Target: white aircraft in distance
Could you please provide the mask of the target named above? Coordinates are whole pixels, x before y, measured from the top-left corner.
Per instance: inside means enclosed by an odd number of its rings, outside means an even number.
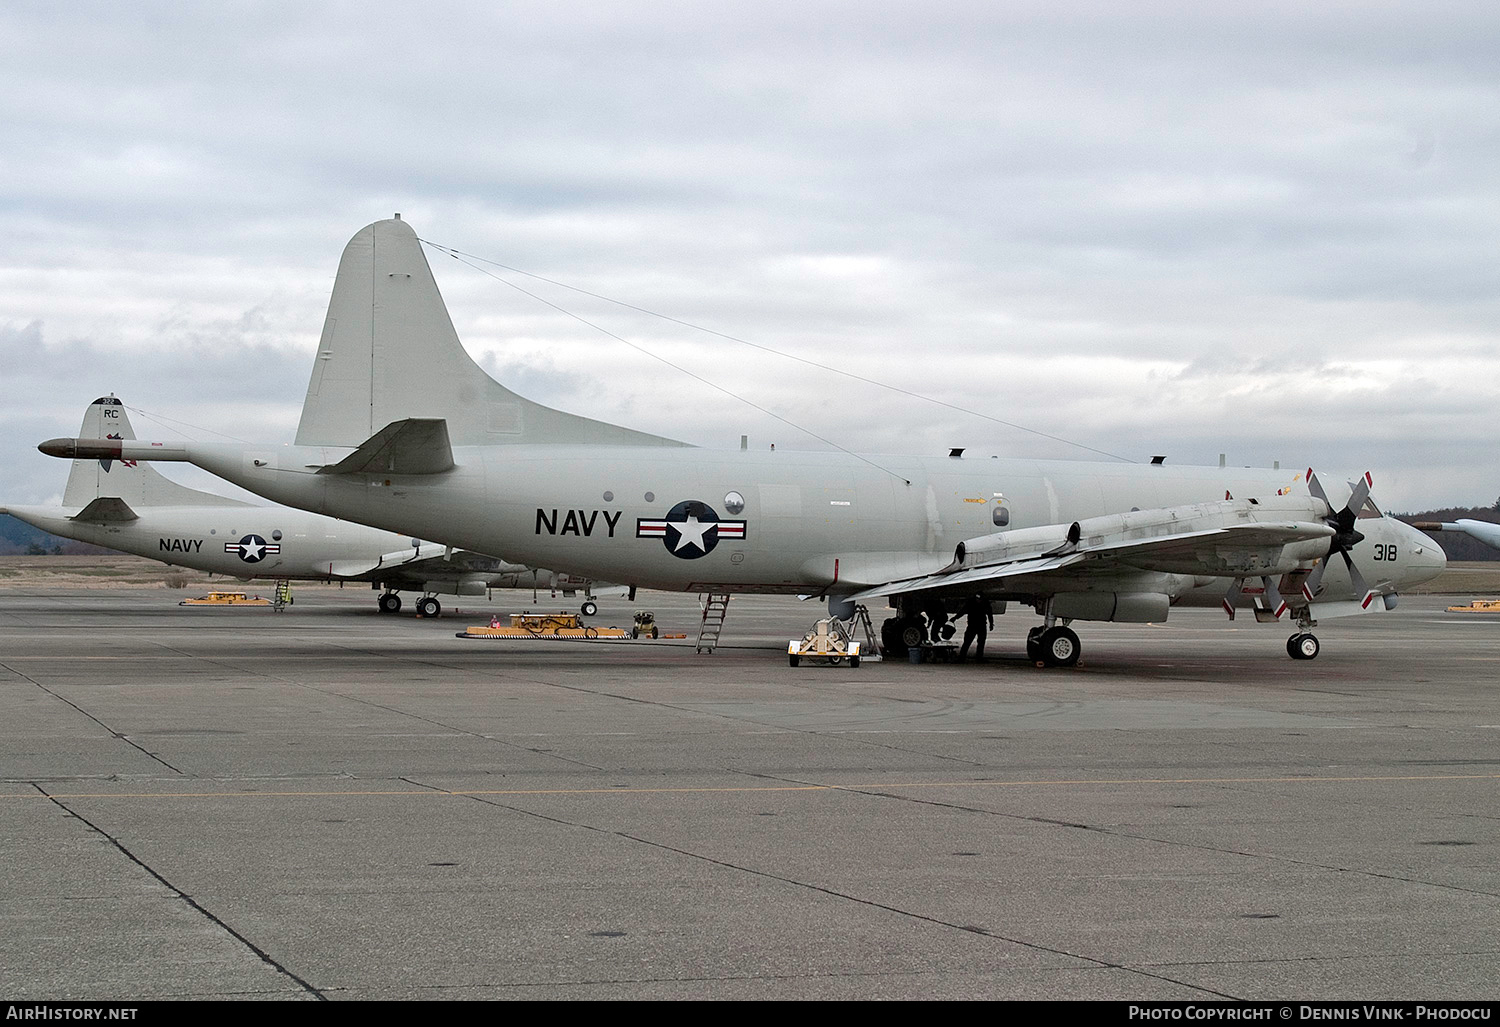
[[[1412,526],[1417,529],[1425,532],[1441,531],[1466,533],[1491,547],[1500,548],[1500,524],[1465,518],[1452,522],[1418,522]]]
[[[1287,644],[1293,658],[1313,658],[1320,644],[1308,630],[1324,618],[1392,608],[1399,589],[1435,577],[1446,563],[1440,547],[1413,528],[1380,515],[1368,498],[1368,475],[1337,506],[1312,479],[1279,471],[1009,459],[929,458],[779,450],[716,452],[549,408],[521,397],[489,378],[462,348],[415,232],[397,217],[362,228],[343,252],[294,445],[58,440],[41,444],[42,452],[61,457],[188,461],[277,502],[365,523],[437,535],[465,547],[612,581],[669,590],[818,594],[841,620],[872,598],[885,598],[896,610],[883,632],[893,642],[920,628],[920,611],[940,602],[951,609],[972,596],[1031,605],[1043,619],[1028,635],[1028,654],[1050,665],[1070,665],[1080,657],[1074,620],[1160,621],[1189,590],[1218,584],[1228,608],[1254,601],[1262,620],[1290,610],[1299,628]]]
[[[381,612],[397,612],[401,606],[400,591],[421,591],[416,607],[423,616],[436,617],[441,609],[437,594],[483,596],[489,588],[545,588],[571,595],[583,591],[585,614],[596,612],[589,581],[446,547],[354,523],[284,507],[257,506],[178,485],[151,467],[127,458],[74,461],[60,507],[8,507],[1,510],[47,532],[193,569],[242,578],[371,582],[374,588],[384,588],[378,602]],[[128,441],[135,438],[123,403],[112,395],[95,400],[86,410],[80,434],[86,438]]]

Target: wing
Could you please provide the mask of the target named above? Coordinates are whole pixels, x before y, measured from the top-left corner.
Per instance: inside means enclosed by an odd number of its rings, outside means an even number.
[[[439,544],[425,543],[419,546],[384,554],[376,557],[334,562],[328,566],[332,577],[361,578],[381,573],[399,572],[403,575],[421,576],[425,573],[443,577],[480,574],[498,575],[519,573],[530,568],[466,550],[455,550]]]
[[[1326,555],[1334,530],[1319,519],[1326,505],[1315,499],[1287,497],[1277,501],[1236,500],[1133,512],[1055,525],[1001,532],[960,543],[952,563],[940,572],[893,581],[853,595],[854,602],[905,594],[955,595],[1018,590],[1034,595],[1077,590],[1152,574],[1164,575],[1233,577],[1287,573]]]

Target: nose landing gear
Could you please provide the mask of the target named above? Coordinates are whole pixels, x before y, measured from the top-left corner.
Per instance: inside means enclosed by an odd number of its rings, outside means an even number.
[[[1319,640],[1313,634],[1304,631],[1289,637],[1287,644],[1288,654],[1295,660],[1310,660],[1316,658],[1320,650]]]

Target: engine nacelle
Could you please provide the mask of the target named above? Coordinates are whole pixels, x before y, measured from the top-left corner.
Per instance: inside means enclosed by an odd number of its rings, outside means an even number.
[[[1085,620],[1141,623],[1166,621],[1169,612],[1170,596],[1161,593],[1077,592],[1064,592],[1051,597],[1050,612],[1057,617],[1070,620]]]
[[[1323,521],[1330,514],[1326,502],[1310,496],[1284,496],[1261,500],[1230,500],[1113,514],[1062,524],[1000,532],[959,543],[950,571],[1076,552],[1119,551],[1121,562],[1144,569],[1183,574],[1258,574],[1283,573],[1327,555],[1334,530]],[[1263,538],[1240,545],[1225,529],[1255,525],[1287,529],[1290,541]],[[1158,540],[1191,542],[1194,534],[1203,534],[1202,546],[1189,544],[1131,549]]]

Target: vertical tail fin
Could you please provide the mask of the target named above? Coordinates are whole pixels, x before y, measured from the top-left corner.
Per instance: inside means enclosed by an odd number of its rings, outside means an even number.
[[[468,355],[458,338],[416,233],[398,217],[369,225],[353,237],[342,254],[295,441],[302,446],[357,447],[392,422],[408,418],[444,419],[454,446],[532,443],[574,443],[679,446],[683,443],[552,409],[519,396],[493,380]]]
[[[238,501],[188,488],[165,478],[150,464],[126,460],[73,460],[62,503],[66,508],[84,508],[97,498],[117,498],[136,509],[153,506],[189,506],[246,505]],[[78,437],[84,439],[109,438],[131,440],[136,439],[122,402],[112,394],[93,401],[86,410]]]

